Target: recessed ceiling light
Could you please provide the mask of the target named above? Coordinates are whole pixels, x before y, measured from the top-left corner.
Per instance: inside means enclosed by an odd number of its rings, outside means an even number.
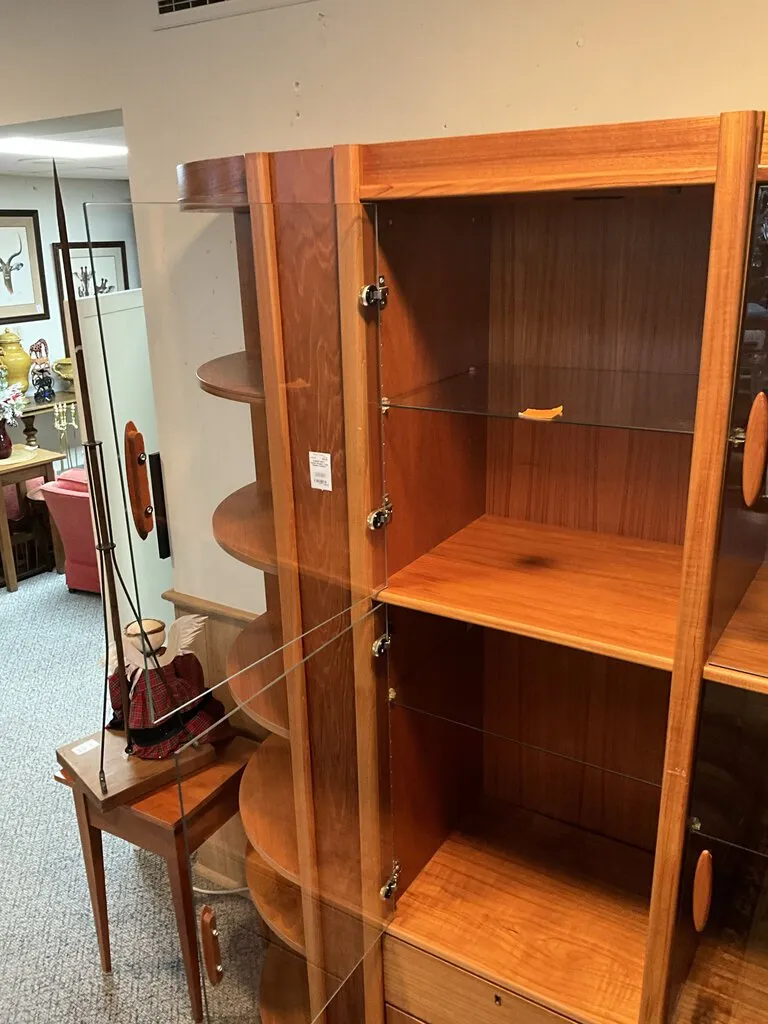
[[[125,156],[129,152],[126,146],[50,140],[32,137],[9,137],[0,139],[0,154],[67,159],[90,159],[102,157]]]

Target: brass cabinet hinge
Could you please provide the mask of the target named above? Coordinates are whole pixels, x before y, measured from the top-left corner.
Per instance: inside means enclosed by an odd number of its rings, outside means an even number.
[[[369,513],[367,520],[367,525],[370,530],[377,530],[387,525],[391,520],[393,512],[393,507],[388,495],[384,495],[381,506]]]
[[[746,432],[744,428],[735,428],[729,435],[728,440],[729,444],[735,449],[740,449],[745,445],[746,437]]]
[[[399,861],[395,859],[393,862],[392,873],[380,890],[381,899],[385,901],[391,898],[397,888],[401,870],[401,866]]]

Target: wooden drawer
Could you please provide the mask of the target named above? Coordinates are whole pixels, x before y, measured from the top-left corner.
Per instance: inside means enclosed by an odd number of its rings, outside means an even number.
[[[386,1024],[423,1024],[423,1022],[419,1021],[414,1017],[388,1004],[386,1006]]]
[[[567,1024],[568,1019],[503,988],[496,987],[483,979],[389,935],[384,937],[384,973],[385,999],[389,1009],[395,1007],[430,1024],[503,1024]],[[409,1024],[409,1018],[387,1016],[387,1024]]]

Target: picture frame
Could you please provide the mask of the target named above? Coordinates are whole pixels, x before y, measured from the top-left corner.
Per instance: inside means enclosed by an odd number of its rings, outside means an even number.
[[[38,210],[0,210],[0,325],[50,319]]]
[[[128,290],[129,282],[126,242],[122,240],[69,243],[70,271],[73,276],[76,294],[78,298]],[[53,251],[57,293],[60,311],[65,350],[68,356],[71,352],[67,333],[64,306],[67,299],[64,274],[64,256],[61,243],[53,242]],[[93,280],[94,270],[96,278],[96,288]]]

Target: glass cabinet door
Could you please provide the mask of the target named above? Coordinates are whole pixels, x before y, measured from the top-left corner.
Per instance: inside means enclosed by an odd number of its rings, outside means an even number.
[[[726,1024],[755,1024],[768,1016],[768,768],[768,695],[712,682],[705,682],[685,852],[674,962],[678,987],[673,1019],[681,1024],[693,1024],[703,1020]]]
[[[765,563],[768,544],[768,498],[766,494],[766,457],[768,453],[768,245],[768,188],[760,186],[757,191],[741,338],[735,377],[715,583],[709,661],[705,670],[705,678],[727,681],[740,673],[764,677],[768,674],[768,568]]]

